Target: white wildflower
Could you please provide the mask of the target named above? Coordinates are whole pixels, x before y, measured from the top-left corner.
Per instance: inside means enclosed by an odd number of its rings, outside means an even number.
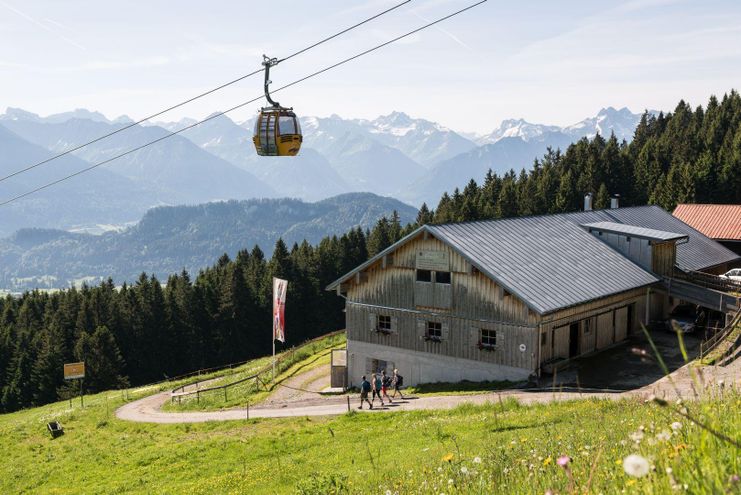
[[[438,467],[437,469],[438,473],[441,473],[443,471],[442,467]]]
[[[643,431],[640,430],[630,434],[631,441],[632,439],[634,442],[638,443],[642,440],[644,436]]]
[[[448,485],[452,485],[454,484],[454,480],[453,479],[449,479],[448,481]]]
[[[672,430],[677,431],[681,429],[683,424],[677,421],[675,423],[674,421],[671,425]]]
[[[662,441],[660,442],[665,442],[669,440],[671,436],[670,432],[669,432],[665,430],[662,431],[656,435],[657,440]]]
[[[626,474],[636,477],[641,477],[647,475],[650,469],[649,462],[643,457],[635,453],[624,458],[623,463],[623,467]]]
[[[478,456],[477,456],[473,459],[473,463],[478,464],[482,463],[482,459]]]
[[[467,467],[466,466],[462,466],[460,469],[461,473],[465,475],[469,474],[467,473],[469,472]]]

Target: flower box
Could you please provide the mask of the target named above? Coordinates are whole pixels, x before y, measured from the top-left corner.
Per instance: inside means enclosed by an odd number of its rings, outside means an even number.
[[[480,341],[479,341],[477,345],[478,349],[484,351],[492,352],[496,350],[496,345],[485,344]]]

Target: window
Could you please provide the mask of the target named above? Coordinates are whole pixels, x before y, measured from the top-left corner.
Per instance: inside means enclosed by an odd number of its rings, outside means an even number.
[[[385,331],[389,332],[392,330],[391,321],[391,317],[387,315],[378,315],[377,329],[380,331]]]
[[[451,273],[449,272],[435,272],[435,279],[436,283],[445,284],[451,284]]]
[[[416,275],[416,280],[419,282],[432,282],[432,272],[428,270],[422,270],[418,269]]]
[[[427,322],[426,335],[427,339],[432,340],[436,340],[438,341],[442,339],[442,324],[439,322],[435,322],[429,321]]]
[[[296,129],[296,123],[294,117],[284,116],[279,117],[279,134],[283,135],[290,134],[297,134]]]
[[[496,347],[496,331],[487,329],[481,329],[481,337],[480,341],[482,346],[487,347]]]
[[[627,236],[629,237],[626,237],[626,242],[629,242],[627,243],[631,242],[631,237]]]

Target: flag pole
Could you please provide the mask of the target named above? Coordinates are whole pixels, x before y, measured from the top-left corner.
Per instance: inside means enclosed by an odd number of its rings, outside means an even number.
[[[275,337],[273,334],[272,345],[272,352],[273,356],[272,365],[272,381],[275,382],[275,364],[276,366],[275,357]]]

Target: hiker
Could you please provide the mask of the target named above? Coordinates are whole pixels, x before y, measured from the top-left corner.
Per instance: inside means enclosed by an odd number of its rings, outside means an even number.
[[[360,404],[359,409],[363,409],[363,401],[366,401],[369,405],[370,409],[372,409],[373,405],[369,399],[368,401],[368,395],[371,390],[371,384],[367,380],[364,374],[360,387],[360,396],[361,400]]]
[[[385,368],[381,373],[381,380],[382,388],[381,386],[382,395],[387,399],[390,404],[392,401],[391,397],[388,396],[387,391],[389,387],[391,387],[392,380],[391,377],[386,375]]]
[[[392,384],[394,391],[392,397],[396,398],[397,391],[400,395],[401,399],[404,399],[403,395],[400,389],[403,385],[403,377],[398,373],[398,369],[394,369],[393,372]]]
[[[380,374],[373,373],[371,376],[372,396],[371,404],[375,402],[375,398],[378,397],[380,401],[382,406],[384,405],[383,400],[381,394],[381,389],[382,385],[380,377]]]

